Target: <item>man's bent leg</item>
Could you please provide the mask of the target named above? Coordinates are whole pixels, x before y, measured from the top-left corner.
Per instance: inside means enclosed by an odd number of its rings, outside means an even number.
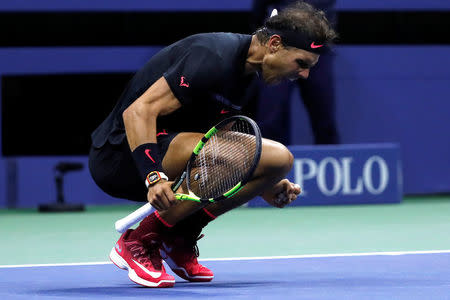
[[[161,252],[165,260],[174,272],[181,277],[190,281],[209,281],[213,279],[214,275],[212,271],[197,262],[198,251],[196,243],[204,226],[216,217],[246,202],[255,196],[259,195],[280,181],[292,167],[293,158],[290,152],[282,144],[264,139],[262,149],[261,159],[250,182],[234,197],[216,204],[209,205],[207,210],[200,210],[204,205],[190,201],[181,202],[167,210],[158,213],[161,222],[166,222],[168,226],[175,225],[164,233]],[[170,179],[178,176],[184,169],[193,149],[202,136],[201,134],[191,133],[180,133],[171,143],[163,162],[163,166]]]
[[[199,254],[196,244],[197,240],[203,236],[199,234],[207,224],[218,216],[246,202],[254,197],[263,193],[281,180],[291,168],[293,163],[293,158],[291,153],[282,144],[268,140],[263,140],[263,145],[261,159],[251,181],[246,184],[244,188],[231,198],[208,206],[202,210],[199,210],[200,206],[196,203],[191,203],[188,201],[181,203],[175,207],[181,211],[176,211],[172,207],[164,216],[174,217],[177,223],[169,232],[165,237],[161,251],[165,260],[174,272],[181,277],[190,281],[209,281],[213,279],[214,275],[212,271],[197,262],[197,257]],[[176,218],[182,215],[189,216],[182,220],[177,220]],[[196,210],[192,215],[188,215]]]
[[[182,278],[189,281],[211,281],[214,277],[213,271],[198,263],[197,257],[199,253],[196,243],[199,238],[202,228],[211,220],[206,218],[199,210],[205,205],[190,201],[184,201],[178,203],[166,211],[158,213],[161,222],[166,222],[169,224],[177,224],[162,234],[162,246],[160,251],[166,262],[175,273]],[[194,148],[203,135],[198,133],[180,133],[171,142],[163,161],[163,167],[169,178],[173,179],[180,175],[184,170]]]
[[[243,189],[230,199],[224,200],[218,203],[210,204],[207,207],[207,211],[216,216],[220,215],[243,204],[270,189],[283,178],[292,169],[293,157],[289,150],[283,145],[277,142],[263,138],[261,158],[259,163],[250,181],[245,185]],[[193,149],[203,135],[196,133],[180,133],[171,143],[163,162],[163,166],[169,177],[173,178],[182,172],[191,154]],[[183,201],[165,211],[158,213],[167,223],[173,225],[205,206],[191,201]]]

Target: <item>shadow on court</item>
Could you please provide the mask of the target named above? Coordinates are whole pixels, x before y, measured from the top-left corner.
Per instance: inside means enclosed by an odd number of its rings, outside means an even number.
[[[97,288],[97,287],[74,288],[41,290],[35,291],[37,295],[48,296],[52,296],[76,298],[98,298],[115,296],[114,297],[122,296],[121,297],[133,296],[138,297],[158,296],[187,297],[200,297],[204,294],[186,290],[180,291],[174,291],[173,288],[161,289],[155,289],[133,286],[124,286],[120,287],[114,286]]]
[[[44,296],[73,297],[93,297],[97,298],[115,296],[150,296],[148,295],[157,296],[188,297],[198,297],[205,296],[205,292],[210,297],[214,295],[219,296],[216,289],[232,289],[236,291],[241,288],[245,290],[249,288],[258,287],[266,288],[271,285],[278,285],[283,283],[281,282],[269,282],[265,281],[253,282],[221,282],[199,283],[177,282],[174,288],[153,289],[144,287],[131,283],[118,286],[87,287],[75,288],[64,288],[40,290],[33,291],[35,294]],[[198,292],[197,288],[201,288],[204,292]]]

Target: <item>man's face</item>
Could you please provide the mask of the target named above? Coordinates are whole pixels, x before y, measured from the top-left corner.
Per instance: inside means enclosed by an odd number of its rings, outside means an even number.
[[[277,45],[276,40],[274,45],[269,43],[269,53],[264,57],[262,65],[262,75],[263,79],[267,84],[272,85],[277,84],[286,79],[292,81],[300,78],[304,79],[308,78],[310,68],[314,66],[318,61],[319,55],[308,51],[292,47],[284,47],[281,45]]]

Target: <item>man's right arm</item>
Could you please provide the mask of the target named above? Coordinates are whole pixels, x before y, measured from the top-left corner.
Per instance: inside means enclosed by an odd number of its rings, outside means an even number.
[[[158,116],[169,114],[181,107],[181,103],[173,94],[165,78],[161,77],[152,85],[122,113],[127,139],[134,158],[141,174],[147,178],[142,180],[149,181],[149,175],[151,171],[162,171],[162,163],[157,152],[156,146],[157,140],[156,135],[157,125],[156,123]],[[147,195],[147,200],[158,210],[162,211],[177,203],[171,188],[171,182],[160,181],[150,186]],[[149,153],[141,151],[144,149],[148,151],[152,149],[156,152]],[[149,158],[144,157],[144,152]],[[149,161],[149,159],[153,162],[153,166]]]
[[[181,103],[172,92],[165,78],[161,77],[152,85],[137,99],[122,113],[128,142],[132,151],[140,145],[147,143],[157,143],[156,134],[156,121],[158,116],[163,115],[167,115],[181,107]]]

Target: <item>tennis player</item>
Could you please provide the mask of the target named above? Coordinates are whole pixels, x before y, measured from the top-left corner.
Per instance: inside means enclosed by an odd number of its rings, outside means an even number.
[[[219,216],[245,203],[259,194],[271,205],[281,208],[296,199],[301,188],[284,178],[293,165],[293,156],[284,145],[263,138],[261,159],[250,182],[232,198],[205,206],[191,201],[177,202],[171,189],[172,182],[184,169],[194,147],[208,129],[222,119],[238,113],[246,103],[245,90],[250,83],[258,75],[268,84],[275,84],[285,79],[294,80],[308,77],[309,71],[317,62],[320,55],[336,35],[323,13],[303,2],[298,2],[268,19],[264,26],[251,35],[231,33],[207,33],[190,36],[163,49],[149,60],[133,77],[110,114],[92,134],[92,145],[89,157],[89,167],[93,179],[102,190],[111,196],[142,202],[148,201],[157,211],[145,218],[135,230],[130,229],[123,234],[111,252],[110,258],[117,266],[128,270],[130,279],[141,285],[149,287],[173,287],[175,278],[167,273],[162,263],[163,258],[178,276],[189,281],[211,281],[214,276],[212,271],[196,261],[199,254],[196,243],[204,227]]]

